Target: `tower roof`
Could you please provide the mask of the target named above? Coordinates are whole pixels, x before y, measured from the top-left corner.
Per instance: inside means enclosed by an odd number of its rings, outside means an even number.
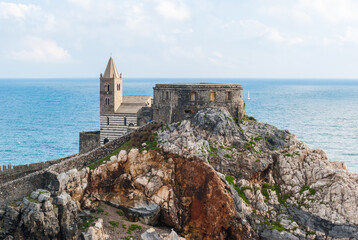
[[[103,75],[103,78],[119,78],[119,75],[115,65],[112,57],[110,57],[110,58],[107,65],[106,69]]]

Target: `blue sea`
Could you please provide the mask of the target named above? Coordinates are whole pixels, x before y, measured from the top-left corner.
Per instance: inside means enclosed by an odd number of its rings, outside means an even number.
[[[281,129],[288,129],[311,147],[323,149],[332,160],[345,162],[350,170],[358,173],[358,80],[350,80],[264,79],[145,79],[128,78],[124,80],[124,94],[131,95],[152,95],[154,83],[173,82],[201,82],[240,83],[243,87],[247,114],[254,117],[260,121],[275,125]],[[0,165],[7,164],[17,165],[32,163],[54,159],[77,153],[78,147],[79,131],[99,130],[99,79],[0,79]],[[251,100],[246,99],[249,90]]]

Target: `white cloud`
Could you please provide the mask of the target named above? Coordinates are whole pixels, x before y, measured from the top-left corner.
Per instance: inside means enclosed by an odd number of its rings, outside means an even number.
[[[292,18],[298,22],[303,23],[311,23],[317,18],[318,18],[328,23],[332,24],[347,23],[358,22],[358,1],[352,0],[300,0],[295,2],[285,1],[279,3],[281,4],[272,6],[262,9],[262,13],[263,12],[271,16]]]
[[[303,9],[310,9],[314,13],[318,14],[322,18],[327,21],[331,23],[349,22],[358,20],[358,14],[357,16],[358,8],[358,2],[351,0],[301,0],[300,3]]]
[[[325,37],[322,39],[322,43],[326,45],[334,45],[334,44],[338,45],[342,45],[346,43],[351,43],[357,45],[358,45],[358,28],[350,27],[346,27],[344,31],[341,35],[337,35],[332,37]]]
[[[191,18],[191,14],[189,9],[185,4],[180,1],[168,0],[159,0],[156,9],[159,14],[165,18],[171,20],[183,21]]]
[[[142,26],[146,24],[144,11],[143,8],[143,4],[136,4],[138,5],[132,4],[134,5],[129,6],[126,12],[126,18],[125,22],[127,27],[134,30],[137,29],[142,29]]]
[[[40,10],[40,7],[35,5],[29,4],[29,5],[18,3],[19,4],[14,3],[0,2],[0,18],[7,19],[14,17],[15,18],[23,19],[25,18],[33,12]]]
[[[93,1],[91,0],[68,0],[69,3],[74,5],[80,7],[87,9],[88,9],[93,5]]]
[[[215,51],[216,52],[212,52],[211,56],[209,56],[209,61],[212,63],[217,64],[222,60],[223,56],[221,52]]]
[[[349,42],[353,43],[358,44],[358,28],[348,27],[347,27],[345,31],[344,35],[340,36],[339,39],[344,42]]]
[[[71,57],[67,50],[59,46],[56,42],[51,40],[32,37],[28,37],[30,38],[26,38],[22,45],[23,50],[15,51],[11,52],[12,57],[19,60],[31,61],[48,62],[56,62],[67,61],[71,59]]]
[[[175,34],[187,34],[192,33],[194,32],[192,28],[186,29],[179,29],[177,28],[173,30],[172,33]]]
[[[239,37],[243,39],[258,38],[263,38],[267,40],[279,43],[287,44],[289,45],[296,44],[304,42],[304,38],[295,36],[294,37],[281,34],[277,29],[268,26],[256,20],[242,20],[238,21],[232,21],[224,26],[237,33]]]

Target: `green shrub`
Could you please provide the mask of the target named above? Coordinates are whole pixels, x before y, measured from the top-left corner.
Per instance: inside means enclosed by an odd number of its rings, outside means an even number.
[[[225,175],[227,176],[225,177],[227,181],[230,185],[234,185],[234,177],[229,175]]]
[[[130,151],[130,150],[132,147],[131,140],[128,141],[121,145],[122,146],[112,152],[112,153],[105,157],[95,161],[89,164],[88,167],[92,170],[96,169],[96,168],[104,163],[104,162],[109,161],[111,156],[113,156],[118,155],[121,150],[123,150]]]
[[[84,221],[80,224],[80,228],[82,231],[85,230],[93,223],[94,219],[91,215],[90,218]]]
[[[240,197],[249,205],[250,203],[244,192],[242,188],[238,187],[235,183],[234,185],[234,177],[229,175],[225,175],[227,176],[225,177],[228,183],[233,186],[234,190],[235,189],[239,196]]]
[[[143,229],[142,228],[141,226],[136,224],[133,224],[129,226],[127,231],[126,234],[130,234],[134,231],[138,229],[139,230]]]
[[[124,214],[122,210],[118,210],[116,213],[120,216],[123,216]]]
[[[117,227],[115,228],[119,227],[119,222],[113,221],[109,221],[109,224],[113,227]]]
[[[225,154],[224,157],[230,159],[232,159],[232,156],[228,154]]]
[[[96,207],[98,208],[96,210],[97,214],[102,214],[104,211],[105,210],[100,207]]]
[[[302,185],[301,191],[300,189],[299,193],[301,196],[303,192],[308,190],[310,194],[311,195],[315,195],[316,191],[317,190],[313,189],[306,185],[304,185],[303,187]]]

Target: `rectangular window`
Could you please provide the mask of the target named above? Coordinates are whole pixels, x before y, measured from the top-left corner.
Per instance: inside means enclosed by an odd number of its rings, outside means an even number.
[[[169,92],[167,90],[166,95],[166,100],[169,100]]]
[[[109,117],[107,117],[107,125],[109,125]]]
[[[128,118],[124,117],[124,126],[128,125],[127,124],[127,119]]]
[[[215,101],[216,95],[216,93],[215,92],[211,92],[210,95],[210,101]]]
[[[231,101],[232,99],[232,92],[226,92],[226,100]]]
[[[117,91],[120,91],[120,84],[117,84]]]
[[[105,99],[105,104],[108,105],[109,105],[110,101],[110,99],[108,98]]]
[[[190,95],[190,101],[195,101],[196,99],[196,92],[191,92]]]

